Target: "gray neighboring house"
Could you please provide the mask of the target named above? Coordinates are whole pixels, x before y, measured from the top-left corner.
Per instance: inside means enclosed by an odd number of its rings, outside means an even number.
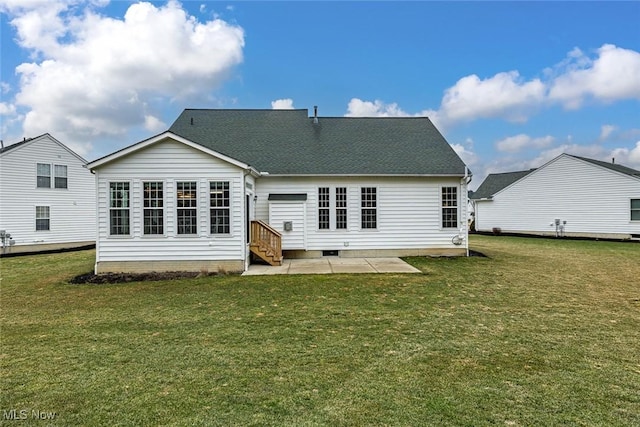
[[[89,246],[95,244],[96,216],[95,193],[95,178],[85,166],[86,162],[83,158],[48,133],[0,148],[0,235],[1,253],[5,255],[26,252],[33,252]]]
[[[628,239],[640,239],[640,171],[618,164],[567,154],[562,154],[541,167],[525,171],[490,174],[470,197],[475,212],[475,230],[482,232],[495,231],[538,235]]]
[[[177,270],[244,271],[254,256],[274,265],[281,264],[283,257],[442,255],[466,255],[467,187],[471,177],[465,165],[428,118],[357,118],[308,116],[308,110],[234,110],[186,109],[167,131],[92,162],[88,166],[97,176],[98,218],[96,272]]]

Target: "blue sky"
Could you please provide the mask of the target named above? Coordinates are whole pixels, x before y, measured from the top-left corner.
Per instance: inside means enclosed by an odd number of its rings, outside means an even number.
[[[0,0],[2,62],[0,66],[0,132],[5,145],[47,132],[91,160],[166,130],[183,108],[319,108],[320,116],[429,116],[475,174],[472,188],[476,188],[487,173],[534,168],[564,152],[640,167],[640,2],[226,2],[192,1],[146,2],[95,0]]]

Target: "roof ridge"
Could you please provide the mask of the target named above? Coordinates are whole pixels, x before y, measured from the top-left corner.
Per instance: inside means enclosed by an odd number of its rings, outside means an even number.
[[[167,130],[184,138],[272,174],[378,174],[463,176],[466,172],[464,163],[428,117],[318,117],[319,126],[312,125],[314,117],[308,114],[309,110],[229,109],[185,109]]]
[[[529,168],[531,169],[513,171],[501,172],[497,172],[489,174],[490,175],[509,174],[522,173],[527,172],[531,172],[537,169],[538,168]]]
[[[233,112],[242,111],[250,111],[271,112],[278,112],[307,111],[310,109],[306,108],[283,109],[263,108],[264,109],[256,108],[185,108],[184,111],[203,111],[207,112],[212,111],[235,111]]]
[[[571,157],[585,161],[608,169],[614,171],[626,174],[632,176],[640,176],[640,171],[630,167],[623,164],[615,163],[610,163],[606,161],[565,153],[567,155]]]
[[[0,149],[0,153],[3,153],[11,150],[25,144],[29,142],[45,136],[48,135],[51,137],[53,137],[47,132],[44,133],[33,137],[26,138],[28,137],[23,137],[23,140],[12,143],[5,145],[1,148]]]

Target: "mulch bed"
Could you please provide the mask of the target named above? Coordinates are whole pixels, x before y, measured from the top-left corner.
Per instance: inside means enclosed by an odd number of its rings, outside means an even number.
[[[146,281],[158,281],[178,279],[201,277],[207,275],[216,275],[217,273],[176,272],[151,272],[149,273],[107,273],[97,275],[93,273],[88,273],[77,276],[71,279],[68,283],[75,284],[107,284]]]
[[[469,256],[472,257],[487,257],[486,255],[480,252],[473,250],[469,249]]]

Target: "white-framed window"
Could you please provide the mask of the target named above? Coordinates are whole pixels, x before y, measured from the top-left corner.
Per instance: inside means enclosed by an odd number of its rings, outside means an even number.
[[[197,182],[193,181],[188,182],[176,182],[176,189],[177,215],[177,234],[182,235],[190,235],[197,234],[197,201],[198,197],[197,186]]]
[[[110,235],[130,235],[130,182],[110,182]]]
[[[230,234],[230,183],[227,181],[215,181],[210,183],[210,234]]]
[[[37,163],[36,171],[37,179],[37,188],[51,188],[53,183],[53,187],[57,189],[68,189],[67,166],[65,165],[60,165],[54,164],[52,169],[52,165],[47,163]],[[52,180],[52,171],[53,169],[53,182]]]
[[[143,234],[148,235],[163,235],[164,231],[164,199],[163,182],[143,182]]]
[[[67,169],[67,165],[54,165],[54,187],[60,189],[68,189]]]
[[[631,221],[640,221],[640,199],[631,199],[630,202],[630,217]]]
[[[37,188],[51,188],[51,165],[43,163],[37,163]]]
[[[377,189],[374,187],[361,187],[361,229],[377,229]]]
[[[458,191],[457,187],[441,187],[441,222],[442,228],[458,228]]]
[[[336,221],[336,229],[347,229],[347,187],[336,187],[335,191]]]
[[[322,230],[326,230],[330,229],[330,187],[318,187],[318,229]]]
[[[35,220],[36,231],[50,231],[50,206],[36,206],[36,222]]]

